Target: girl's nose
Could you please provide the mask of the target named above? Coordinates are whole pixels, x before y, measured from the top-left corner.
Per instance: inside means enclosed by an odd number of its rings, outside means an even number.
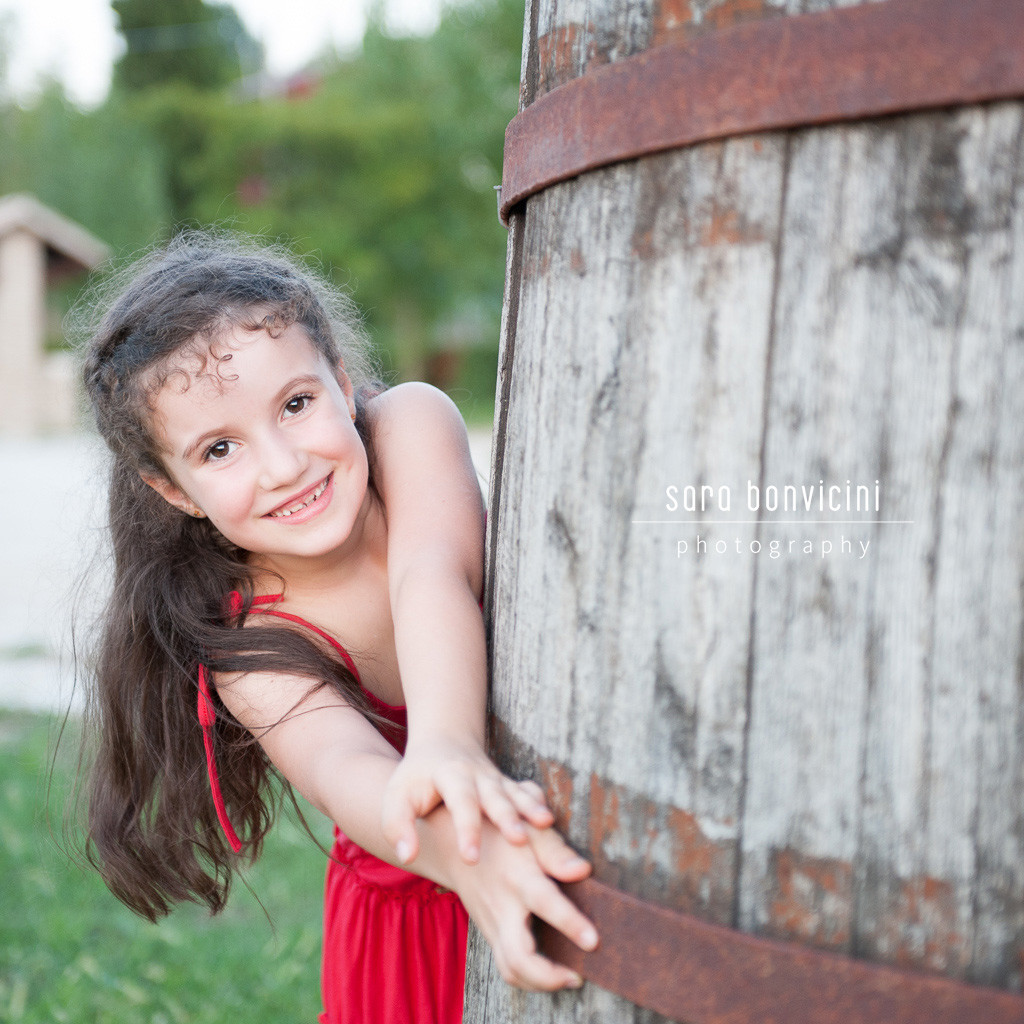
[[[273,490],[285,486],[296,481],[301,477],[308,465],[308,455],[303,448],[291,443],[290,439],[280,432],[276,432],[265,438],[261,446],[260,458],[260,486],[266,490]]]

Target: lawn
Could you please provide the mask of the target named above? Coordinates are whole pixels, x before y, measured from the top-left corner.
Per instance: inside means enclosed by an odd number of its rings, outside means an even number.
[[[244,1019],[249,1024],[315,1021],[319,1006],[320,914],[325,857],[290,814],[277,822],[260,863],[245,877],[253,893],[237,878],[227,910],[212,919],[201,907],[186,905],[155,926],[132,914],[110,894],[96,874],[73,864],[57,845],[78,738],[63,739],[48,798],[47,783],[59,721],[48,716],[0,710],[0,1022],[95,1024],[208,1024]],[[313,814],[311,824],[326,841],[330,828]]]

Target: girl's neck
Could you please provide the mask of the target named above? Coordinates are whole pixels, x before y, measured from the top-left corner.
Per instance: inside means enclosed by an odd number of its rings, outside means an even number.
[[[276,594],[282,591],[282,578],[289,603],[310,604],[332,595],[369,571],[386,570],[386,524],[383,507],[372,488],[368,486],[362,507],[351,532],[343,545],[322,557],[310,558],[273,559],[253,556],[250,561],[253,571],[254,587],[257,594]]]

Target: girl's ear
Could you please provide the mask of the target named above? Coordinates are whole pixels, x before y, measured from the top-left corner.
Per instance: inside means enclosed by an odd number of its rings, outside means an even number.
[[[354,395],[354,387],[351,380],[345,371],[343,359],[339,359],[336,369],[336,378],[341,388],[347,403],[351,417],[354,420],[356,416],[356,409]]]
[[[189,515],[196,517],[201,517],[205,514],[189,499],[187,495],[170,480],[162,475],[155,475],[139,473],[145,483],[151,487],[170,504]]]

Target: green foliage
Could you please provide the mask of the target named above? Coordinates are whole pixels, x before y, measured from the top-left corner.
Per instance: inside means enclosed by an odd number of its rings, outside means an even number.
[[[14,14],[9,11],[0,11],[0,97],[2,97],[7,80],[10,56],[12,49],[11,35],[14,23]]]
[[[4,111],[4,133],[11,143],[0,148],[0,195],[12,192],[28,192],[116,247],[136,247],[146,242],[166,223],[170,213],[162,157],[148,130],[128,115],[122,102],[114,98],[96,111],[85,113],[68,102],[58,86],[50,85],[30,110],[12,107]]]
[[[110,0],[118,19],[118,29],[126,42],[126,51],[114,67],[114,85],[120,89],[136,91],[170,83],[186,84],[198,89],[220,89],[239,78],[244,71],[255,71],[262,63],[261,48],[248,33],[234,8],[227,4],[211,4],[201,0]]]
[[[500,181],[504,126],[515,112],[522,13],[516,2],[499,2],[448,10],[432,37],[393,38],[372,22],[357,56],[323,61],[319,88],[299,101],[285,96],[241,104],[179,87],[150,92],[136,101],[136,120],[149,125],[165,147],[172,207],[178,223],[227,221],[249,231],[293,239],[300,251],[317,253],[353,290],[374,331],[404,376],[422,376],[429,352],[468,340],[497,339],[506,235],[496,219],[493,186]]]
[[[327,54],[319,61],[311,88],[256,98],[240,90],[207,88],[194,76],[163,74],[157,53],[143,54],[151,80],[114,91],[105,105],[87,114],[74,110],[54,91],[30,110],[0,110],[17,122],[18,144],[0,152],[0,191],[29,190],[125,252],[184,225],[217,223],[292,243],[301,254],[315,254],[354,295],[373,334],[401,378],[428,376],[439,352],[456,352],[455,376],[435,378],[436,384],[494,399],[494,369],[503,282],[506,233],[497,221],[493,186],[500,182],[504,128],[516,111],[523,12],[522,0],[480,0],[445,10],[436,31],[427,37],[395,38],[372,19],[360,50],[349,55]],[[223,9],[197,0],[114,0],[127,32],[145,10],[171,24],[205,18]],[[480,345],[492,354],[489,365],[465,354]],[[127,63],[117,73],[127,87]]]
[[[259,866],[247,880],[270,914],[270,922],[252,893],[239,883],[225,912],[213,919],[196,906],[185,906],[155,926],[133,915],[108,892],[94,872],[78,868],[59,851],[47,819],[46,771],[57,723],[45,716],[0,711],[0,984],[0,1021],[22,1024],[115,1024],[124,1020],[166,1024],[218,1024],[239,1013],[255,1024],[315,1019],[319,1006],[319,967],[324,857],[297,823],[287,817],[274,828]],[[77,739],[64,737],[48,803],[53,829],[59,834]]]

